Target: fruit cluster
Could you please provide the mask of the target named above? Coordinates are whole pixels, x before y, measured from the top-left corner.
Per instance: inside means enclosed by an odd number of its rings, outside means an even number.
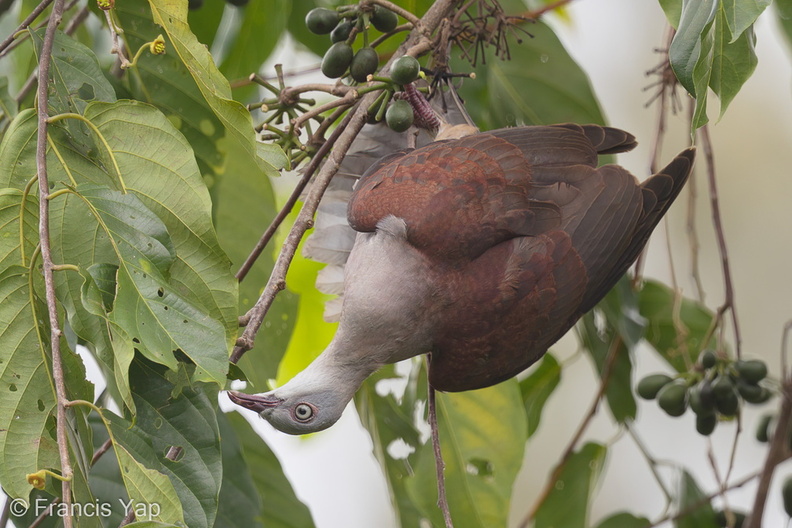
[[[324,75],[330,78],[339,78],[348,73],[357,82],[365,82],[377,69],[380,60],[377,53],[368,43],[368,30],[370,25],[384,33],[394,30],[398,24],[398,18],[395,13],[378,5],[374,6],[373,10],[363,10],[357,5],[343,6],[335,10],[324,8],[315,8],[306,15],[305,22],[308,29],[315,34],[329,34],[332,44],[322,59],[321,70]],[[351,46],[359,33],[363,34],[363,45],[356,53]]]
[[[699,433],[706,436],[713,432],[718,422],[719,417],[726,418],[736,416],[740,407],[740,399],[752,404],[764,403],[770,398],[771,392],[759,383],[767,377],[767,368],[764,362],[759,360],[739,360],[735,361],[718,357],[715,351],[707,349],[700,354],[696,367],[690,372],[681,373],[675,378],[662,374],[652,374],[641,379],[637,386],[637,395],[648,400],[657,399],[658,405],[668,414],[673,417],[682,416],[689,406],[696,415],[696,428]]]

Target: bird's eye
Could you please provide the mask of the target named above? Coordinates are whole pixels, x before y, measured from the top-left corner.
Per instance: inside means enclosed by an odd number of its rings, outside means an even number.
[[[294,415],[297,420],[302,422],[306,422],[312,419],[314,415],[314,409],[310,405],[305,403],[301,403],[296,406],[294,410]]]

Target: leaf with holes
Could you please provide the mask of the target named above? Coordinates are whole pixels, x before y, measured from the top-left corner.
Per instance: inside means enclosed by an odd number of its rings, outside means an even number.
[[[24,476],[42,469],[59,467],[59,457],[56,443],[52,435],[50,420],[54,419],[55,397],[45,358],[49,341],[49,330],[45,323],[46,309],[29,287],[29,268],[18,266],[11,266],[0,272],[0,395],[0,483],[11,498],[26,498],[32,488]]]
[[[437,411],[441,444],[445,465],[446,491],[454,525],[458,528],[506,526],[512,487],[522,462],[525,443],[527,438],[525,416],[517,382],[513,379],[489,388],[459,393],[437,393]],[[409,480],[407,485],[410,496],[435,527],[443,525],[437,505],[437,490],[432,449],[426,448],[420,454],[414,477]]]
[[[150,438],[154,452],[161,466],[161,471],[170,478],[184,511],[185,524],[191,528],[210,528],[214,525],[223,473],[220,445],[220,437],[214,407],[216,403],[216,392],[211,401],[200,385],[192,387],[178,387],[166,378],[168,371],[159,366],[143,360],[135,360],[130,370],[130,379],[137,412],[136,427]],[[182,451],[177,460],[170,460],[165,456],[171,446],[179,447]]]

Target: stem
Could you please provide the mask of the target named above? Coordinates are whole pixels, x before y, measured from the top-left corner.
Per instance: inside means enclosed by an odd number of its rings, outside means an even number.
[[[453,528],[453,522],[451,516],[446,494],[444,473],[445,465],[443,460],[439,437],[439,432],[436,409],[436,391],[429,383],[427,403],[428,421],[430,426],[432,443],[436,466],[436,473],[438,492],[438,499],[437,503],[442,513],[446,528]]]
[[[57,302],[55,291],[49,229],[49,202],[47,198],[49,191],[46,154],[47,148],[47,130],[49,122],[48,105],[50,70],[55,31],[62,19],[64,0],[56,0],[46,31],[41,53],[39,68],[38,107],[38,121],[36,159],[40,197],[39,202],[39,232],[46,301],[49,316],[52,365],[57,401],[56,433],[61,465],[61,472],[64,478],[69,479],[62,482],[62,501],[66,507],[63,519],[65,528],[73,528],[73,519],[71,515],[71,484],[72,472],[66,428],[66,406],[67,400],[60,346],[62,332],[59,325]]]
[[[718,311],[719,318],[727,310],[731,312],[735,341],[736,358],[741,358],[741,334],[735,307],[734,291],[720,210],[712,145],[707,124],[699,129],[703,149],[707,163],[707,172],[709,184],[713,223],[717,239],[722,268],[725,290],[725,296],[724,303]]]
[[[347,126],[342,131],[329,157],[320,170],[309,191],[306,200],[285,241],[266,286],[257,302],[247,313],[248,322],[231,355],[231,361],[236,363],[244,353],[252,348],[257,334],[277,294],[285,288],[285,277],[300,241],[306,232],[313,224],[313,217],[320,201],[331,179],[337,171],[352,143],[367,120],[367,109],[377,98],[375,91],[365,95],[352,113]],[[406,54],[416,57],[433,49],[433,43],[429,36],[453,8],[456,0],[438,0],[430,8],[423,17],[419,28],[414,29],[408,38],[381,71],[387,71],[396,57]]]

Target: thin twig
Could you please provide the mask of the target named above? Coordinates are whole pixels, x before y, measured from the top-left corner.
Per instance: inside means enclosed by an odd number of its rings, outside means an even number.
[[[724,303],[716,314],[719,322],[726,310],[729,310],[732,317],[733,329],[735,336],[735,345],[736,357],[741,358],[741,334],[735,304],[734,291],[728,256],[720,210],[712,145],[707,124],[699,129],[702,146],[706,162],[712,212],[713,225],[715,230],[721,261],[725,292]]]
[[[453,528],[453,524],[446,494],[444,472],[445,468],[440,443],[436,407],[436,391],[429,383],[427,402],[428,422],[430,427],[433,450],[435,461],[438,495],[437,504],[442,513],[446,528]]]
[[[62,332],[59,325],[57,301],[55,293],[49,226],[49,202],[46,198],[49,193],[49,184],[46,154],[47,149],[48,107],[50,69],[55,32],[62,19],[64,0],[56,0],[46,31],[42,47],[39,65],[38,110],[38,122],[36,156],[36,162],[39,186],[39,229],[41,256],[44,279],[46,300],[49,318],[53,376],[57,400],[56,432],[61,465],[61,472],[64,478],[62,482],[62,500],[66,510],[63,520],[65,528],[72,528],[71,503],[71,485],[72,471],[66,427],[66,406],[67,400],[60,346]]]
[[[0,45],[0,57],[4,56],[3,53],[9,45],[14,42],[18,33],[28,28],[37,17],[51,4],[53,0],[43,0],[39,5],[34,8],[31,12],[20,24]]]
[[[363,97],[357,109],[353,111],[348,126],[343,130],[336,143],[333,150],[316,177],[301,210],[290,231],[276,261],[268,282],[257,302],[248,312],[247,326],[238,340],[231,357],[231,361],[238,361],[244,353],[252,348],[259,329],[277,294],[285,288],[285,277],[300,241],[306,232],[313,224],[313,216],[331,179],[335,174],[352,143],[367,120],[367,108],[376,100],[377,94],[372,91]],[[394,57],[405,55],[419,56],[432,50],[433,41],[425,35],[430,35],[455,5],[455,0],[439,0],[432,5],[423,18],[420,27],[413,30],[407,40],[399,49],[405,53],[398,52]],[[380,71],[386,72],[393,61],[393,57]]]
[[[535,502],[520,524],[519,528],[527,528],[532,522],[541,506],[550,494],[562,472],[566,463],[573,453],[575,448],[597,413],[601,401],[608,387],[618,353],[622,345],[621,337],[617,334],[611,343],[602,372],[600,385],[589,409],[563,453],[559,462],[546,482],[545,486]]]

